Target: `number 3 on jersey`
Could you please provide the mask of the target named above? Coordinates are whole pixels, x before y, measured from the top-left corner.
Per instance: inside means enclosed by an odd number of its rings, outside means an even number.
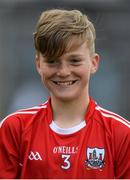
[[[61,156],[64,161],[64,165],[61,165],[61,168],[66,170],[70,168],[71,165],[69,160],[70,156],[70,155],[61,154],[63,155]]]

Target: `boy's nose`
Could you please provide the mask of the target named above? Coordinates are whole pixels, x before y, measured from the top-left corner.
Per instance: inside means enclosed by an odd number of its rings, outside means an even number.
[[[69,66],[65,64],[61,64],[57,71],[57,75],[62,77],[69,76],[71,73]]]

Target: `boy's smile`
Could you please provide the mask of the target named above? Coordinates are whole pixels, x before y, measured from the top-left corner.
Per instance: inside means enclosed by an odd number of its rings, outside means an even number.
[[[71,81],[53,81],[53,83],[57,84],[55,85],[66,87],[72,85],[78,81],[79,80],[73,80]]]

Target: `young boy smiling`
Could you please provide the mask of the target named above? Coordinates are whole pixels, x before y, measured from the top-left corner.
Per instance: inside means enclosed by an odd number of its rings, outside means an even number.
[[[89,95],[89,83],[91,75],[95,73],[98,69],[100,56],[95,51],[95,43],[96,33],[93,25],[86,15],[77,10],[71,10],[51,9],[43,12],[38,21],[36,31],[34,34],[34,39],[36,51],[36,66],[37,70],[40,75],[42,82],[47,88],[50,94],[49,100],[41,105],[26,109],[23,109],[11,114],[4,119],[1,124],[0,135],[0,178],[24,178],[69,179],[86,179],[125,178],[130,178],[130,122],[116,114],[100,107]]]

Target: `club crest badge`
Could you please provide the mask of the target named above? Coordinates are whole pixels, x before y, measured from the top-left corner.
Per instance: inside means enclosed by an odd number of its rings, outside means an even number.
[[[85,162],[86,166],[93,169],[101,169],[104,165],[104,160],[105,150],[101,148],[87,148],[87,153],[86,151],[87,156],[87,160]]]

